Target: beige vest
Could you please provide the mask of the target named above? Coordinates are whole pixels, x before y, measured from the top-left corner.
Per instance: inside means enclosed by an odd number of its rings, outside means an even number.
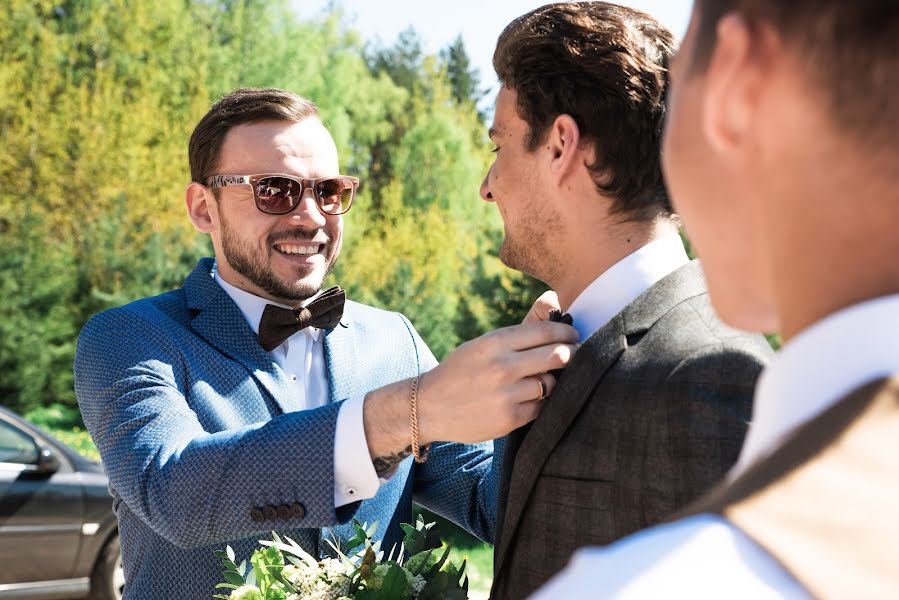
[[[717,513],[728,519],[784,566],[818,600],[899,600],[899,377],[872,382],[844,398],[826,412],[797,430],[782,446],[729,483],[722,484],[680,514]]]

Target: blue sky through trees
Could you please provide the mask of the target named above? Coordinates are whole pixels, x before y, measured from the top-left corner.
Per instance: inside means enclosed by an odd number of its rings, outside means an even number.
[[[483,102],[491,107],[498,87],[491,64],[496,39],[506,24],[519,15],[547,3],[546,0],[453,0],[449,2],[430,0],[292,0],[291,4],[299,17],[312,18],[322,15],[332,4],[343,8],[352,27],[360,31],[366,40],[387,46],[392,45],[400,32],[411,26],[420,34],[425,52],[434,53],[450,44],[460,33],[472,62],[480,71],[482,86],[489,90]],[[620,4],[640,9],[655,16],[680,37],[686,32],[692,0],[615,0]]]

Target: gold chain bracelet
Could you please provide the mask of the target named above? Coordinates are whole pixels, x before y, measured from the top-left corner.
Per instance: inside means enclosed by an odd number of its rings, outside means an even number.
[[[419,441],[418,408],[418,391],[424,374],[419,374],[412,382],[410,393],[410,422],[412,446],[412,450],[415,462],[420,463],[426,462],[430,444],[421,449]]]

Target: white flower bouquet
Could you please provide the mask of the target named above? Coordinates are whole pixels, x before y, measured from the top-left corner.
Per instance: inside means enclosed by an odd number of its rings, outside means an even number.
[[[380,542],[371,542],[377,523],[369,527],[354,520],[355,534],[342,549],[336,539],[327,541],[338,557],[315,560],[288,536],[283,539],[274,532],[271,540],[260,540],[261,548],[255,550],[248,566],[244,560],[239,566],[232,548],[215,552],[225,568],[223,575],[226,581],[217,585],[218,589],[231,589],[230,595],[216,594],[214,598],[225,600],[468,600],[468,579],[465,573],[465,561],[459,567],[448,560],[450,548],[440,541],[433,523],[426,523],[419,514],[414,525],[402,524],[405,537],[397,552],[393,548],[386,558],[380,548]]]

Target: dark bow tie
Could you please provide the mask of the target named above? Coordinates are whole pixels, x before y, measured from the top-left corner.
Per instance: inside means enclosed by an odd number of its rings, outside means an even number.
[[[555,322],[560,322],[569,325],[573,325],[573,320],[570,314],[566,313],[562,313],[560,310],[554,309],[549,311],[549,320]]]
[[[281,345],[285,340],[298,331],[310,326],[322,329],[332,328],[339,323],[343,313],[345,298],[345,292],[340,288],[335,286],[322,293],[306,306],[302,308],[294,310],[266,304],[259,326],[258,340],[263,349],[271,351]]]

